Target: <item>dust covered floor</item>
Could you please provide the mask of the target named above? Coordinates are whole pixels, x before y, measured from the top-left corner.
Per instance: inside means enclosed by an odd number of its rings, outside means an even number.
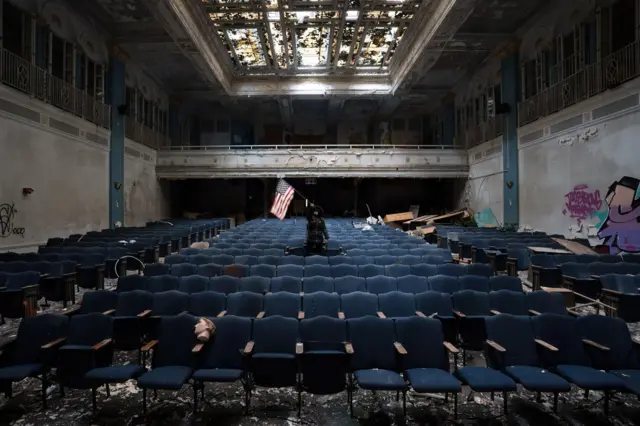
[[[459,397],[458,422],[454,421],[452,397],[447,402],[442,395],[420,395],[410,391],[407,396],[407,416],[403,418],[401,402],[396,402],[395,392],[367,392],[359,390],[354,393],[354,417],[350,418],[346,392],[329,396],[315,396],[303,394],[302,417],[297,416],[297,393],[292,389],[256,389],[253,393],[251,408],[248,414],[244,414],[244,394],[240,384],[210,384],[206,386],[204,402],[200,397],[197,415],[193,415],[193,390],[186,386],[180,392],[158,391],[158,400],[149,392],[147,416],[142,416],[142,393],[133,382],[110,386],[110,396],[107,400],[104,386],[98,390],[98,412],[92,414],[91,391],[66,389],[64,398],[60,396],[59,389],[53,386],[48,389],[48,409],[42,410],[40,395],[40,381],[28,379],[13,386],[14,396],[10,401],[0,395],[0,425],[29,426],[83,426],[106,425],[113,426],[142,424],[164,426],[197,425],[236,426],[263,425],[319,425],[328,426],[361,425],[516,425],[548,426],[563,425],[640,425],[640,401],[635,396],[618,394],[611,400],[609,418],[603,412],[603,395],[599,392],[590,392],[588,398],[578,389],[560,396],[558,413],[553,413],[551,393],[543,395],[540,403],[536,403],[536,394],[521,388],[509,396],[509,415],[504,417],[502,395],[496,394],[493,401],[490,394],[471,393],[467,387]],[[0,341],[15,337],[19,320],[10,320],[0,328]],[[117,365],[136,361],[135,353],[116,352],[114,361]],[[482,353],[471,353],[467,365],[485,366]],[[632,335],[640,341],[640,325],[630,325]],[[53,304],[47,311],[53,312],[62,310],[61,304]],[[113,288],[116,280],[106,280],[105,289]],[[585,308],[581,314],[596,313],[592,308]],[[82,292],[75,297],[78,304],[82,301]]]

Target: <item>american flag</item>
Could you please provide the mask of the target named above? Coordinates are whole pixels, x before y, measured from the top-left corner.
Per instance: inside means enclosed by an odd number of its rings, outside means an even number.
[[[276,193],[273,205],[270,212],[281,220],[284,220],[289,206],[294,196],[295,192],[294,188],[290,185],[284,180],[280,179],[277,185],[276,189]]]

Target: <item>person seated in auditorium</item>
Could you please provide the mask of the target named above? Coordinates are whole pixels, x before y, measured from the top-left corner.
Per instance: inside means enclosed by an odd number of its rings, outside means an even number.
[[[323,212],[321,208],[311,203],[307,210],[307,218],[308,222],[307,226],[306,249],[307,255],[312,254],[324,254],[326,246],[329,236],[323,216]]]

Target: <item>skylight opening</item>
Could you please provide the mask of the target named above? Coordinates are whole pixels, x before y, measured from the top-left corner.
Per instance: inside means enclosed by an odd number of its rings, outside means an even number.
[[[359,11],[355,10],[348,10],[346,13],[346,18],[344,18],[348,21],[356,21],[359,15]]]

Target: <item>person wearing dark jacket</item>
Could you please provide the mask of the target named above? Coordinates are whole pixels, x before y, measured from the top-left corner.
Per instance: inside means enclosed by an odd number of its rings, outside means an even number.
[[[322,210],[319,206],[312,205],[311,203],[307,210],[307,218],[308,222],[307,226],[306,247],[307,255],[314,254],[323,255],[325,251],[327,240],[328,242],[329,237],[325,222],[323,217]]]

